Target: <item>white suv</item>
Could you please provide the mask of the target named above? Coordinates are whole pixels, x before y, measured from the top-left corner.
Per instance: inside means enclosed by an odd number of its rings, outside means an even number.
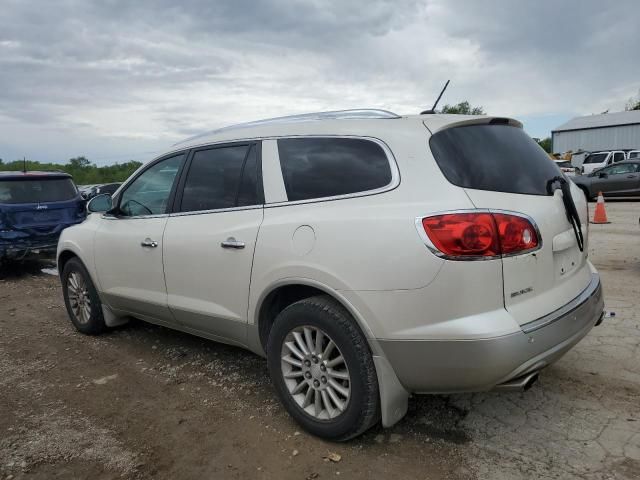
[[[57,252],[65,303],[72,322],[82,333],[97,334],[132,317],[243,347],[267,358],[271,378],[286,409],[307,431],[335,441],[355,437],[380,420],[390,427],[405,415],[409,393],[435,393],[527,388],[536,380],[538,372],[562,356],[602,320],[603,304],[599,276],[587,258],[587,206],[584,196],[514,120],[481,116],[427,115],[401,117],[386,111],[361,110],[296,116],[229,127],[182,142],[135,173],[113,196],[98,196],[87,205],[91,214],[83,224],[64,230]]]

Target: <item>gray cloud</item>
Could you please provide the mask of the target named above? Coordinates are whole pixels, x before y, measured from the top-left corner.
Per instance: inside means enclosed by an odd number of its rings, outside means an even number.
[[[104,162],[157,149],[182,137],[230,123],[303,111],[357,107],[380,107],[411,114],[430,104],[441,84],[450,77],[453,84],[443,101],[451,103],[467,99],[493,113],[534,119],[551,113],[555,117],[619,109],[640,87],[640,69],[636,25],[640,4],[631,0],[603,3],[597,0],[556,2],[448,0],[356,1],[287,0],[259,1],[156,0],[62,1],[57,2],[5,0],[0,23],[0,157],[8,159],[23,153],[44,160],[60,160],[83,153]]]

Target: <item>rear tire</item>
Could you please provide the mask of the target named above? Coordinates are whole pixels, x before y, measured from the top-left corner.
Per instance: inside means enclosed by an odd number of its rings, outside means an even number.
[[[315,296],[298,301],[285,308],[276,318],[268,339],[267,353],[270,375],[278,395],[289,414],[307,431],[319,437],[334,441],[344,441],[362,434],[379,420],[380,414],[378,385],[376,373],[368,343],[353,319],[338,302],[327,296]]]
[[[90,335],[96,335],[108,330],[104,321],[100,298],[88,272],[81,261],[77,257],[69,260],[65,265],[61,277],[64,301],[70,319],[76,329],[82,333]]]

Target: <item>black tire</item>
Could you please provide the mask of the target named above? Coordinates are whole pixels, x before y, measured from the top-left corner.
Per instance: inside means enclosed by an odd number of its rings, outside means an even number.
[[[378,422],[380,415],[378,382],[370,349],[367,341],[351,316],[337,301],[327,296],[315,296],[298,301],[285,308],[276,318],[269,335],[267,349],[268,364],[271,378],[279,397],[289,414],[307,431],[319,437],[334,441],[345,441],[361,434]],[[344,411],[332,419],[319,419],[309,414],[296,402],[285,383],[281,362],[283,343],[292,330],[304,326],[309,326],[319,329],[332,339],[344,359],[349,373],[350,395]]]
[[[107,330],[103,315],[100,298],[88,272],[82,262],[77,257],[70,259],[65,265],[61,277],[64,300],[68,315],[75,328],[82,333],[89,335],[96,335],[102,333]],[[69,292],[70,285],[69,280],[72,275],[79,275],[85,283],[86,296],[90,303],[89,307],[90,313],[85,322],[75,314]]]

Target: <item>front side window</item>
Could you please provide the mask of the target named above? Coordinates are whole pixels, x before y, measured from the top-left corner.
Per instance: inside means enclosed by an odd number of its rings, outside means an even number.
[[[184,153],[161,161],[146,170],[131,183],[122,194],[119,206],[120,214],[124,216],[133,216],[156,215],[166,213],[169,199],[176,176],[184,157]]]
[[[288,200],[293,201],[323,198],[369,191],[388,186],[393,178],[389,161],[383,149],[376,143],[369,140],[349,138],[291,138],[278,140],[279,157]]]
[[[256,147],[252,145],[235,145],[196,151],[193,156],[185,182],[181,204],[180,211],[185,212],[211,210],[255,205],[259,204],[257,173],[257,156]]]
[[[619,164],[621,165],[616,165],[605,168],[598,172],[603,172],[609,175],[623,174],[630,173],[635,173],[636,169],[635,164]]]

